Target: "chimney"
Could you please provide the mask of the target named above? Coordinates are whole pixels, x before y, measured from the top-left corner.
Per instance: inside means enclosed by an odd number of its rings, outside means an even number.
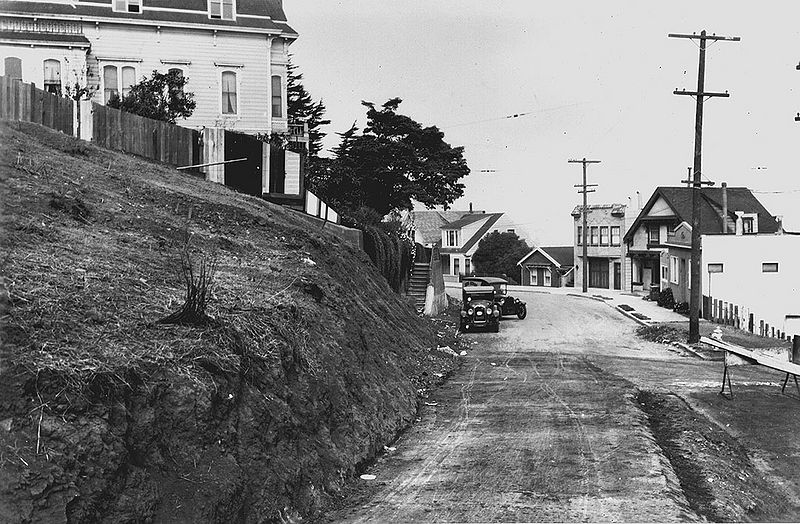
[[[783,216],[781,215],[777,215],[774,217],[778,225],[778,229],[777,234],[783,234],[785,231],[783,227]]]
[[[727,235],[728,231],[727,223],[728,225],[728,208],[727,187],[727,183],[723,181],[721,185],[722,191],[722,233]]]
[[[640,211],[641,211],[642,207],[641,194],[637,189],[636,193],[637,197],[637,210]]]
[[[469,213],[473,213],[473,205],[471,201],[469,204]]]

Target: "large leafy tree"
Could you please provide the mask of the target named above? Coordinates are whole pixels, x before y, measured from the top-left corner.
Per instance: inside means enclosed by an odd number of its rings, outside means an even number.
[[[340,134],[341,142],[333,151],[333,157],[316,163],[309,173],[309,183],[323,199],[345,215],[365,207],[371,209],[382,216],[394,209],[411,209],[415,200],[430,208],[451,203],[463,195],[464,185],[459,181],[471,172],[463,156],[463,147],[453,147],[444,141],[444,134],[435,126],[424,127],[413,119],[397,112],[401,99],[393,98],[378,108],[372,102],[361,102],[367,109],[367,124],[362,132],[354,125],[347,131]]]
[[[324,118],[326,109],[322,100],[315,102],[302,84],[302,73],[297,72],[297,66],[290,62],[288,66],[287,83],[287,97],[288,113],[290,118],[307,122],[309,140],[308,145],[308,153],[310,157],[317,157],[322,150],[322,139],[327,135],[320,128],[325,125],[330,124],[330,120]]]
[[[132,86],[128,94],[121,98],[117,96],[112,97],[107,105],[111,107],[152,119],[173,123],[179,118],[188,118],[193,112],[196,106],[193,93],[184,90],[188,80],[180,71],[175,70],[164,73],[154,70],[150,78],[145,77],[138,83]]]
[[[517,262],[523,258],[531,249],[526,242],[513,232],[492,232],[482,239],[472,258],[473,265],[477,274],[497,276],[504,275],[510,279],[516,281],[520,271]]]

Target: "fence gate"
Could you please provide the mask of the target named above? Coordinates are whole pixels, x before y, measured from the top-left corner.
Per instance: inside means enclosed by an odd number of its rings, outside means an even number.
[[[240,192],[255,196],[262,196],[262,173],[263,167],[262,152],[265,144],[253,136],[229,131],[225,131],[225,161],[247,158],[247,160],[225,164],[225,185],[230,187]]]

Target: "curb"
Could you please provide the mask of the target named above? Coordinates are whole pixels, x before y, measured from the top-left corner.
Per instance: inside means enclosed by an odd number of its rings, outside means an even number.
[[[611,304],[607,304],[612,308],[623,314],[625,316],[633,320],[639,324],[643,326],[649,326],[649,323],[634,316],[629,312],[622,309],[618,306],[615,306]]]
[[[673,342],[673,344],[674,344],[686,351],[696,356],[702,360],[708,360],[708,358],[699,353],[692,348],[686,344],[679,342]]]

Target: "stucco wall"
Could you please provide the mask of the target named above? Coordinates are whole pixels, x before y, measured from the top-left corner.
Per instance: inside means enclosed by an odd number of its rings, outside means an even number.
[[[798,268],[800,249],[800,236],[790,235],[703,235],[702,240],[703,251],[702,268],[703,294],[739,308],[739,316],[745,319],[752,312],[755,319],[756,333],[761,320],[782,332],[787,330],[786,315],[800,315],[800,274]],[[778,263],[778,273],[763,273],[762,263]],[[708,264],[723,264],[723,273],[708,274]],[[800,334],[800,328],[790,327],[798,332],[789,334]]]

